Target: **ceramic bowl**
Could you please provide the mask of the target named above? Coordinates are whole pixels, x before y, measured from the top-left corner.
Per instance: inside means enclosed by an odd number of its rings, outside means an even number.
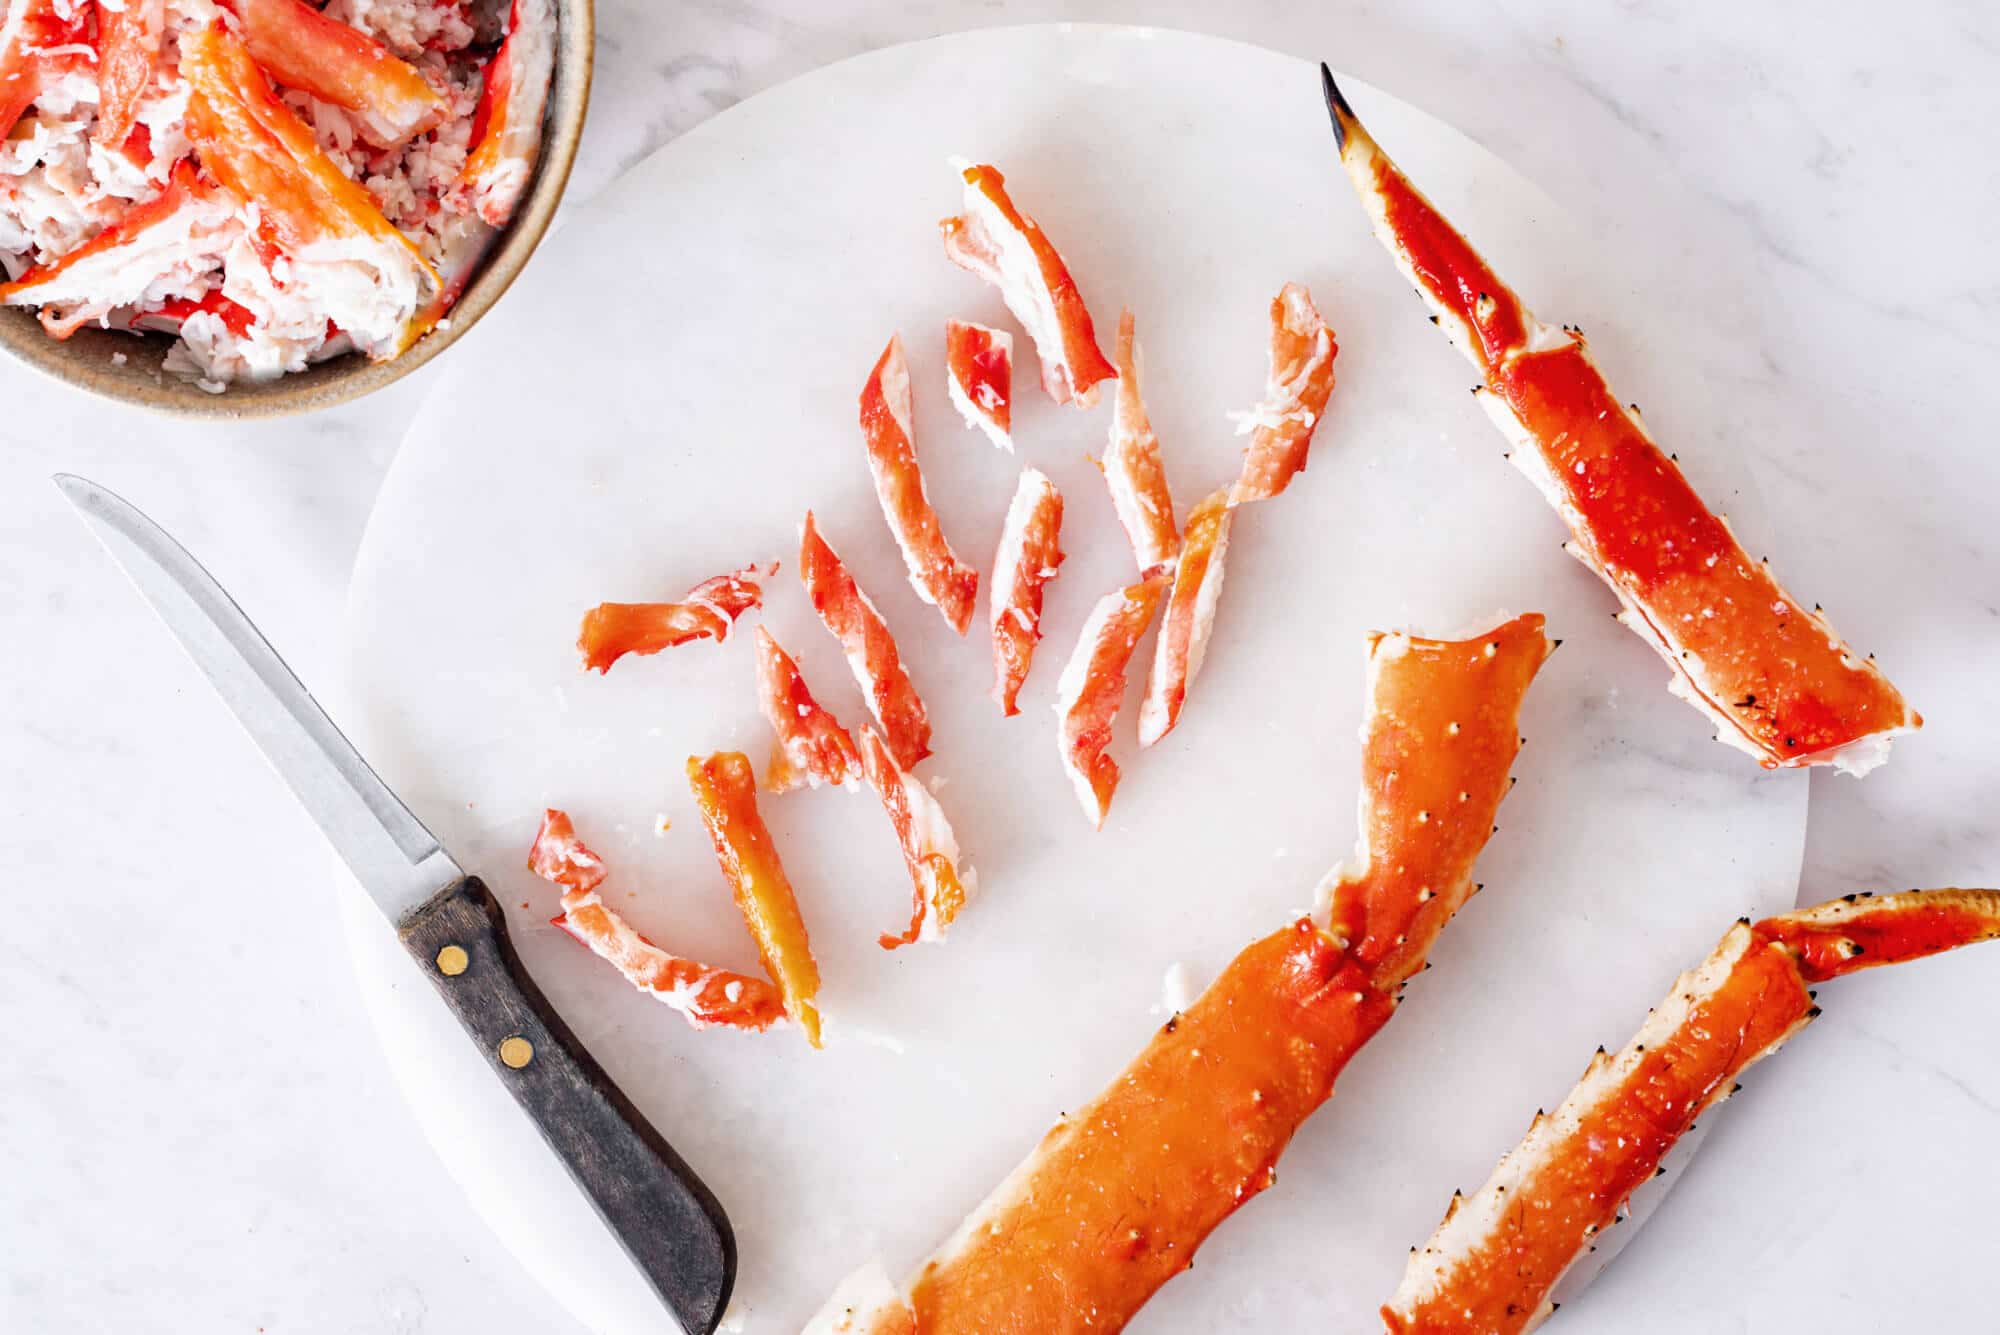
[[[584,124],[591,80],[594,42],[594,0],[557,0],[559,49],[545,117],[543,149],[535,175],[514,216],[452,310],[447,326],[433,330],[395,360],[377,363],[351,352],[269,382],[233,384],[223,393],[211,393],[160,368],[173,339],[164,335],[134,335],[88,327],[59,342],[44,333],[30,309],[0,308],[0,347],[30,366],[70,386],[163,413],[211,419],[254,419],[310,412],[367,395],[417,370],[447,349],[495,304],[527,263],[546,230],[564,191]]]

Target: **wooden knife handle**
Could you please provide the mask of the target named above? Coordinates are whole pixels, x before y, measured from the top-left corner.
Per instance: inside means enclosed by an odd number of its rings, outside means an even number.
[[[713,1194],[588,1054],[529,977],[510,942],[501,908],[479,878],[469,876],[411,913],[398,932],[472,1038],[660,1297],[691,1335],[709,1335],[719,1322],[733,1287],[737,1260],[732,1228]]]

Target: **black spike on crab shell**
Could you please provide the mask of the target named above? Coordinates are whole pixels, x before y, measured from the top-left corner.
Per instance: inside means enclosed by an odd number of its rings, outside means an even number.
[[[1359,126],[1359,122],[1338,86],[1328,65],[1322,61],[1320,68],[1324,98],[1338,147],[1345,149],[1351,127]]]

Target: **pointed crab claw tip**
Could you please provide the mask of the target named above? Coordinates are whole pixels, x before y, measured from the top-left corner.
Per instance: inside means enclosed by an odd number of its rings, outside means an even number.
[[[1350,126],[1358,124],[1358,120],[1341,92],[1329,66],[1323,61],[1320,68],[1324,98],[1337,143],[1343,150],[1346,146]]]

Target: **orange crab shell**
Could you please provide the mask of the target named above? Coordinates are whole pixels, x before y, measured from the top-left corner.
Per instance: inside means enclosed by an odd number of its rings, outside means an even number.
[[[577,643],[585,669],[604,673],[626,654],[648,655],[698,639],[725,640],[733,624],[744,612],[761,606],[760,572],[755,565],[698,583],[680,602],[639,604],[603,603],[587,611],[581,623]]]
[[[1011,453],[1012,335],[1006,331],[950,318],[946,327],[947,395],[968,425],[983,431],[997,447]]]
[[[907,928],[901,935],[882,934],[878,942],[885,950],[921,941],[942,941],[976,885],[976,875],[969,865],[963,867],[955,835],[934,795],[918,778],[897,766],[885,743],[875,729],[862,728],[861,752],[864,774],[876,792],[893,827],[912,883],[912,916]]]
[[[892,337],[872,369],[859,400],[859,421],[865,440],[869,466],[883,514],[907,566],[911,583],[921,600],[938,607],[954,630],[965,635],[973,617],[979,573],[956,556],[943,534],[936,511],[928,499],[914,447],[912,394],[907,363],[899,334]]]
[[[1236,511],[1230,501],[1231,488],[1223,488],[1203,500],[1191,511],[1174,566],[1172,583],[1139,716],[1138,739],[1142,748],[1156,743],[1177,725],[1187,692],[1202,666],[1224,580],[1227,549]]]
[[[1233,506],[1268,499],[1282,493],[1306,464],[1310,446],[1334,386],[1334,362],[1338,349],[1335,339],[1303,285],[1287,282],[1271,303],[1271,342],[1265,399],[1243,419],[1252,436],[1231,499]]]
[[[795,661],[765,628],[759,625],[756,632],[757,672],[760,705],[774,733],[774,752],[766,786],[779,793],[804,784],[850,785],[862,774],[861,758],[850,733],[815,699]]]
[[[363,30],[326,16],[303,0],[221,0],[237,17],[251,55],[279,84],[311,93],[316,98],[356,113],[356,123],[370,143],[379,148],[393,148],[437,124],[448,111],[448,102],[417,70]]]
[[[821,534],[810,510],[801,529],[800,579],[821,622],[840,642],[851,673],[861,688],[899,766],[910,769],[929,754],[930,725],[924,705],[902,663],[896,642],[880,613]]]
[[[1167,572],[1157,569],[1138,582],[1100,598],[1087,619],[1057,686],[1058,752],[1092,827],[1100,829],[1119,781],[1120,769],[1108,753],[1112,738],[1112,727],[1125,695],[1129,662],[1170,582]]]
[[[1673,670],[1673,688],[1717,724],[1718,738],[1747,752],[1768,768],[1832,764],[1860,774],[1885,759],[1887,739],[1922,723],[1875,665],[1847,648],[1820,613],[1799,603],[1736,540],[1723,520],[1709,511],[1670,457],[1649,438],[1634,408],[1618,400],[1589,356],[1579,332],[1553,330],[1537,321],[1459,232],[1404,176],[1333,92],[1328,98],[1342,142],[1341,159],[1384,245],[1436,314],[1434,318],[1485,377],[1479,399],[1514,445],[1510,456],[1566,520],[1574,539],[1569,549],[1611,587],[1624,607],[1621,620],[1655,647]]]

